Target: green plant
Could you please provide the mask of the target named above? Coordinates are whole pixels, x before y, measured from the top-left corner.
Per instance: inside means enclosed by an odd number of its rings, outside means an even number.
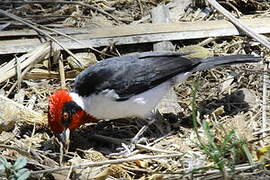
[[[197,122],[198,115],[197,113],[196,96],[198,85],[194,84],[192,92],[192,117],[194,128],[198,141],[197,145],[208,157],[210,161],[214,162],[214,166],[211,167],[217,169],[222,173],[223,179],[227,179],[227,174],[226,167],[230,167],[233,172],[235,166],[239,161],[240,157],[244,155],[246,157],[250,164],[253,164],[252,156],[248,149],[246,141],[240,137],[240,136],[236,131],[232,129],[227,132],[222,125],[217,126],[214,128],[219,128],[223,133],[222,139],[217,140],[217,139],[213,131],[213,126],[212,128],[206,120],[201,123],[204,137],[203,139],[198,130],[199,126]]]
[[[27,159],[24,157],[20,157],[15,161],[14,165],[7,161],[5,157],[1,156],[0,157],[0,176],[4,176],[9,180],[23,180],[27,179],[30,175],[30,171],[27,169],[23,167],[25,167],[27,163]]]

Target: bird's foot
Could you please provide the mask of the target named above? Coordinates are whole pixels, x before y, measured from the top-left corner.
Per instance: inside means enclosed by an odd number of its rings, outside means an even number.
[[[133,144],[136,144],[142,142],[140,137],[142,136],[144,132],[148,129],[149,125],[153,123],[154,122],[149,122],[149,124],[148,125],[144,125],[138,132],[131,140],[132,145]]]
[[[139,144],[147,144],[147,138],[143,137],[139,138],[139,135],[138,137],[132,138],[130,142],[131,143],[122,143],[122,149],[121,147],[122,151],[120,153],[123,155],[128,156],[132,154],[134,151],[135,153],[136,147],[136,145]]]
[[[156,122],[156,120],[158,120],[157,116],[153,113],[149,118],[146,125],[143,126],[138,132],[130,141],[130,143],[122,143],[121,152],[124,155],[128,155],[132,154],[135,150],[136,148],[136,144],[147,144],[147,138],[141,136],[147,131],[147,130],[150,126]]]
[[[148,128],[151,124],[155,122],[155,119],[152,119],[152,120],[148,122],[148,124],[143,126],[138,132],[130,141],[130,143],[122,143],[122,148],[124,148],[123,153],[123,154],[128,155],[130,155],[136,148],[136,144],[138,144],[142,143],[147,144],[147,140],[144,136],[143,138],[142,136],[144,133]]]

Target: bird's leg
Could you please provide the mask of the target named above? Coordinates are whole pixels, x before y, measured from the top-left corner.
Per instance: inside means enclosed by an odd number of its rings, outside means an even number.
[[[121,151],[120,154],[123,154],[128,155],[132,153],[135,149],[136,144],[141,143],[139,142],[145,141],[145,138],[141,138],[141,137],[146,130],[147,130],[149,126],[155,122],[156,120],[153,115],[152,113],[151,116],[147,119],[149,119],[148,123],[141,128],[136,135],[132,138],[128,144],[122,143],[122,147],[124,148],[124,151]]]
[[[148,129],[150,125],[154,124],[156,121],[161,119],[162,117],[162,115],[157,111],[153,111],[147,119],[148,119],[147,124],[143,126],[135,136],[131,139],[131,143],[136,144],[140,142],[145,140],[144,138],[140,138],[140,136],[142,136],[144,132]]]
[[[151,117],[150,119],[149,117],[150,122],[149,120],[148,123],[141,128],[135,136],[131,139],[131,143],[136,144],[140,142],[141,142],[142,139],[140,139],[140,135],[141,137],[143,133],[148,129],[150,125],[154,123],[156,120],[156,119]]]
[[[135,136],[131,139],[129,144],[122,143],[122,146],[124,149],[125,150],[120,153],[123,154],[128,155],[132,153],[135,148],[136,144],[147,141],[146,140],[146,139],[142,137],[142,136],[151,125],[162,118],[162,116],[161,114],[154,111],[149,115],[147,119],[148,119],[147,123],[141,128]]]

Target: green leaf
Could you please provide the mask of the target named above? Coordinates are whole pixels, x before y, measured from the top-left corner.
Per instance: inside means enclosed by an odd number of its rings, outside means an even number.
[[[1,156],[0,157],[0,165],[3,165],[5,169],[8,169],[12,167],[11,163],[8,162],[5,157]]]
[[[0,157],[0,163],[6,166],[8,163],[8,162],[5,157],[1,156]]]
[[[16,175],[17,179],[15,180],[26,180],[30,175],[31,174],[29,170],[25,168],[22,168],[24,169],[19,169],[21,170],[17,171],[15,175]]]
[[[24,157],[20,157],[18,158],[17,158],[16,162],[14,164],[14,169],[17,170],[18,170],[26,166],[27,162],[27,159]]]

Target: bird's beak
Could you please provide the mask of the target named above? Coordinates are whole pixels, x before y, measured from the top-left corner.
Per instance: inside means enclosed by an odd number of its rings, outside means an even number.
[[[69,128],[65,128],[64,130],[60,135],[61,140],[64,144],[64,147],[65,151],[68,151],[70,142],[70,129]]]

